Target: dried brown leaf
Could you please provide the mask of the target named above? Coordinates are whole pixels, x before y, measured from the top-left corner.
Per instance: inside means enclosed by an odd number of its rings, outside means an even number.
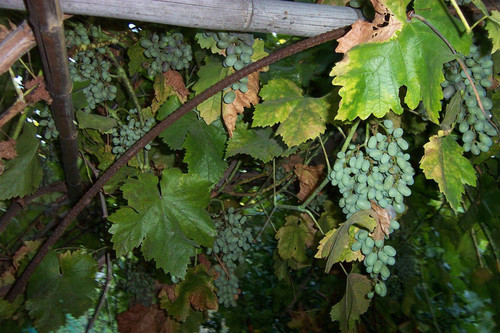
[[[180,101],[183,103],[185,103],[190,92],[189,91],[186,87],[182,75],[178,72],[174,70],[169,70],[163,74],[166,80],[166,84],[174,89],[178,96]]]
[[[373,201],[371,203],[373,213],[372,215],[377,222],[377,225],[371,235],[374,240],[384,239],[386,235],[389,236],[389,230],[391,218],[387,210],[382,208]]]
[[[120,333],[128,333],[147,332],[168,333],[175,332],[177,326],[175,321],[167,316],[165,312],[154,306],[148,307],[141,304],[137,304],[128,309],[128,310],[117,315],[118,329]]]
[[[25,97],[27,103],[32,104],[36,103],[41,100],[46,101],[49,106],[52,102],[52,98],[46,88],[44,78],[43,76],[38,76],[33,79],[25,83],[25,89],[30,89],[36,86],[35,90]]]
[[[248,90],[246,93],[243,93],[238,90],[235,91],[236,97],[232,103],[228,104],[224,104],[222,115],[225,125],[228,131],[229,136],[232,137],[236,125],[236,121],[239,114],[243,113],[245,107],[249,107],[258,103],[259,101],[258,91],[259,91],[259,72],[254,72],[248,76],[248,84],[247,82]]]
[[[14,158],[18,155],[17,154],[15,147],[16,143],[14,139],[8,139],[10,140],[2,141],[0,143],[0,160],[3,159],[9,160]]]
[[[372,22],[368,22],[359,20],[352,25],[352,29],[343,37],[338,40],[338,45],[335,52],[341,53],[345,53],[353,47],[361,43],[376,42],[382,42],[391,38],[395,32],[402,28],[402,23],[398,20],[395,17],[379,0],[371,0],[375,11],[375,16]]]
[[[300,190],[297,196],[299,200],[303,201],[308,198],[311,193],[316,189],[319,184],[323,174],[324,165],[313,166],[309,166],[301,164],[297,164],[294,169],[294,173],[295,173],[299,181]]]
[[[295,166],[299,164],[302,164],[304,160],[301,156],[297,154],[294,154],[290,156],[283,159],[283,163],[281,164],[285,171],[288,172],[289,172],[295,169]]]

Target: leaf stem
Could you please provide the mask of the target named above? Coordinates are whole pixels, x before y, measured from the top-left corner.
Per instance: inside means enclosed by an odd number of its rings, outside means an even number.
[[[331,171],[331,167],[327,153],[325,147],[321,138],[321,136],[318,136],[318,139],[320,143],[323,153],[325,157],[325,160],[327,165],[327,169],[328,173]]]
[[[350,144],[351,141],[355,133],[360,122],[360,119],[358,119],[352,126],[348,135],[340,151],[345,153],[345,152]]]
[[[467,21],[463,13],[457,3],[456,0],[451,0],[452,5],[457,12],[457,15],[458,13],[460,19],[464,25],[466,29],[466,33],[469,34],[472,30]]]

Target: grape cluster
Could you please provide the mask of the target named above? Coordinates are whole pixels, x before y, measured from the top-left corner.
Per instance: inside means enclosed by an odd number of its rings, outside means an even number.
[[[411,194],[409,187],[414,183],[414,171],[409,161],[410,155],[402,152],[408,148],[408,142],[402,137],[404,131],[400,128],[394,128],[392,121],[387,120],[383,122],[387,135],[379,133],[368,138],[364,154],[361,146],[350,145],[349,150],[345,153],[340,151],[337,155],[337,160],[330,175],[332,185],[339,187],[339,191],[343,196],[338,203],[348,218],[357,211],[371,208],[370,200],[375,201],[382,209],[392,205],[397,213],[402,213],[406,210],[402,200]]]
[[[99,26],[91,26],[90,31],[90,35],[86,28],[81,24],[77,24],[74,30],[65,30],[66,42],[68,48],[75,46],[79,47],[83,45],[87,46],[87,49],[77,52],[71,58],[69,64],[69,70],[71,78],[73,82],[84,82],[88,81],[89,85],[82,90],[88,100],[88,107],[83,110],[88,112],[96,108],[97,105],[105,101],[110,101],[115,99],[117,91],[117,87],[111,84],[112,78],[110,74],[111,63],[105,56],[108,50],[104,47],[89,48],[88,45],[97,45],[101,36],[101,31]]]
[[[95,51],[91,50],[82,51],[73,56],[74,62],[70,60],[69,67],[70,75],[73,82],[84,82],[89,80],[90,84],[82,90],[87,97],[88,105],[87,112],[90,109],[95,109],[97,105],[105,101],[111,101],[115,99],[117,91],[117,87],[111,84],[112,79],[109,71],[111,67],[111,63],[109,60],[105,59],[103,55],[107,51],[103,48],[100,48]]]
[[[78,23],[73,30],[69,29],[65,30],[65,39],[67,48],[70,48],[74,46],[89,45],[91,44],[90,38],[86,28],[85,28],[83,24],[79,23]]]
[[[147,70],[149,76],[154,76],[163,72],[166,72],[171,69],[180,70],[188,68],[192,59],[192,53],[191,46],[183,42],[183,35],[180,33],[173,33],[162,36],[155,34],[149,39],[145,38],[141,39],[140,44],[145,50],[144,55],[148,58],[153,59],[151,63],[145,63],[144,66]]]
[[[221,32],[216,33],[214,32],[205,32],[201,35],[207,39],[211,39],[215,40],[217,48],[225,51],[225,58],[222,64],[226,67],[232,67],[236,72],[252,62],[251,56],[252,56],[254,52],[253,48],[254,40],[253,35],[248,34]],[[223,99],[226,104],[229,104],[233,102],[236,96],[234,91],[238,90],[245,94],[248,90],[248,77],[245,77],[231,85],[232,90],[226,92]]]
[[[472,45],[469,54],[464,60],[469,75],[473,81],[485,112],[480,109],[474,89],[467,78],[464,71],[460,69],[457,61],[455,61],[445,64],[444,68],[446,81],[442,83],[444,99],[448,99],[452,97],[456,91],[464,91],[464,98],[462,102],[464,106],[457,119],[458,129],[462,134],[463,147],[466,152],[470,152],[475,155],[488,151],[493,142],[492,138],[498,134],[494,126],[490,123],[491,115],[491,110],[493,106],[492,100],[486,96],[486,89],[491,87],[492,83],[489,78],[493,72],[493,62],[490,54],[485,55],[481,55],[479,49],[476,45]]]
[[[44,110],[39,113],[39,115],[42,119],[38,122],[40,126],[44,128],[44,130],[43,137],[47,140],[49,140],[53,138],[58,138],[59,134],[58,130],[57,130],[53,119],[50,112],[49,112],[47,108],[44,109]]]
[[[387,289],[384,281],[388,279],[390,275],[390,272],[388,266],[396,263],[395,257],[396,251],[391,245],[384,245],[384,239],[374,240],[366,230],[359,230],[355,235],[356,240],[351,247],[351,250],[355,252],[361,250],[365,258],[363,262],[367,271],[372,279],[376,281],[374,291],[369,292],[367,296],[370,299],[374,297],[374,293],[376,293],[383,298],[387,293]],[[391,221],[390,233],[393,230],[399,229],[399,223],[393,219]]]
[[[114,148],[113,146],[112,152],[120,156],[134,144],[142,137],[153,127],[155,123],[155,119],[151,117],[151,118],[146,119],[143,125],[136,117],[137,113],[137,109],[131,109],[127,118],[127,124],[121,124],[119,129],[114,128],[110,131],[113,137],[112,141]],[[147,150],[151,149],[151,144],[145,146],[146,151]]]
[[[246,217],[235,213],[234,208],[229,208],[225,217],[217,221],[215,225],[217,230],[217,235],[215,238],[213,248],[207,251],[208,254],[213,253],[219,257],[225,267],[223,267],[219,264],[215,265],[215,269],[218,273],[218,277],[215,281],[215,285],[217,289],[218,301],[226,307],[236,307],[235,295],[239,294],[239,281],[235,273],[237,263],[242,263],[244,260],[244,252],[250,248],[250,242],[253,240],[251,227],[244,229],[243,225],[246,221]]]

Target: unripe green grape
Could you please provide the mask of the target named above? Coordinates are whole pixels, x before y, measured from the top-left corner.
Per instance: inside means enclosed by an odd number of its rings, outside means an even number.
[[[369,246],[367,247],[373,248],[373,247],[375,244],[374,240],[372,239],[374,238],[368,237],[365,240],[365,245]]]
[[[386,289],[385,283],[381,282],[377,282],[379,283],[375,284],[375,293],[382,297],[386,296],[387,292],[387,287]]]
[[[383,280],[385,280],[390,277],[390,272],[387,266],[385,265],[383,265],[382,270],[381,268],[380,274]]]
[[[356,241],[352,244],[351,249],[354,252],[356,252],[360,250],[362,246],[362,243],[358,241]]]
[[[382,268],[384,263],[382,262],[383,261],[377,260],[373,267],[372,272],[376,274],[378,274],[380,272]]]
[[[377,259],[377,254],[373,252],[370,252],[366,257],[365,264],[367,267],[372,266],[376,263]]]
[[[236,96],[234,91],[230,91],[225,94],[223,99],[224,101],[224,103],[228,104],[232,103],[235,99]]]

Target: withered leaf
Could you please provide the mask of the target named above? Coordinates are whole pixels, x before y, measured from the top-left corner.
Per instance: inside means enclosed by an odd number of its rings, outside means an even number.
[[[311,193],[313,193],[319,184],[322,178],[324,166],[325,165],[311,166],[300,164],[295,164],[294,172],[299,180],[300,190],[297,196],[299,200],[303,201],[308,198]]]

